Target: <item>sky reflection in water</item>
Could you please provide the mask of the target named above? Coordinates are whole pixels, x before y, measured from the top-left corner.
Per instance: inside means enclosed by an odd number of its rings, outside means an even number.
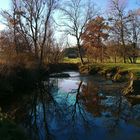
[[[84,139],[91,140],[125,140],[123,139],[131,140],[140,140],[140,105],[131,106],[129,102],[128,102],[126,98],[121,96],[120,91],[123,86],[119,83],[114,84],[98,76],[79,76],[79,74],[75,72],[71,72],[70,75],[73,77],[67,78],[51,78],[49,82],[50,82],[51,88],[50,92],[51,94],[50,102],[44,100],[44,96],[36,105],[35,111],[32,114],[32,125],[35,124],[37,129],[36,134],[38,133],[38,137],[34,136],[34,139],[47,140],[45,139],[68,140],[86,140]],[[32,130],[33,134],[34,132],[33,128]]]

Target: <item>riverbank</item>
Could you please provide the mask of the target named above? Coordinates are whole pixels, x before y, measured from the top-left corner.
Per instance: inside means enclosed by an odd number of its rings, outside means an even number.
[[[17,95],[21,94],[23,92],[24,95],[28,90],[33,90],[38,82],[38,81],[48,79],[51,73],[60,73],[64,71],[80,71],[80,73],[85,74],[89,74],[93,75],[98,73],[102,75],[108,77],[106,78],[111,78],[115,81],[121,81],[125,79],[129,80],[129,74],[130,72],[134,73],[134,78],[135,80],[139,80],[140,78],[140,64],[132,64],[112,63],[97,63],[91,64],[81,65],[78,63],[60,63],[56,64],[53,64],[45,65],[42,67],[41,68],[36,66],[32,67],[25,67],[22,65],[0,65],[0,92],[1,90],[0,98],[5,97],[3,96],[8,95],[8,97],[11,97]],[[64,76],[66,75],[62,75],[62,77]],[[59,77],[61,76],[60,74]],[[10,92],[10,96],[9,95]]]
[[[41,67],[36,66],[32,67],[26,67],[23,65],[19,64],[15,65],[1,64],[0,67],[0,91],[1,91],[0,95],[0,99],[7,98],[7,97],[12,98],[12,96],[19,96],[20,94],[24,94],[29,92],[27,91],[31,91],[36,88],[37,85],[40,81],[48,79],[51,74],[54,73],[60,73],[64,71],[77,71],[79,70],[79,66],[78,64],[64,63],[60,63],[58,64],[51,64],[45,65]],[[64,76],[66,75],[61,75]],[[60,74],[59,76],[61,76]]]
[[[53,64],[45,65],[41,68],[36,66],[32,67],[25,67],[22,65],[0,65],[0,89],[1,93],[0,95],[0,99],[2,99],[6,96],[10,97],[19,95],[23,93],[24,94],[29,91],[32,91],[37,85],[38,81],[44,80],[49,78],[50,74],[55,73],[60,73],[64,71],[80,71],[80,73],[85,74],[89,74],[93,75],[97,73],[112,79],[112,80],[121,82],[122,81],[126,79],[128,80],[129,78],[129,74],[130,72],[134,73],[134,80],[139,80],[140,78],[140,64],[132,64],[112,63],[97,63],[91,64],[81,65],[78,63],[60,63],[58,64]],[[59,75],[59,77],[64,76],[66,75]]]
[[[140,64],[124,64],[120,63],[115,64],[111,63],[99,63],[101,64],[96,64],[84,65],[80,66],[80,72],[83,74],[88,74],[92,75],[99,74],[107,78],[108,79],[112,80],[114,82],[124,82],[126,83],[122,92],[122,94],[126,96],[133,95],[135,96],[140,94],[140,90],[139,86],[140,82]]]
[[[102,73],[100,74],[105,74],[110,71],[112,71],[117,67],[119,68],[121,72],[130,72],[130,71],[134,73],[137,79],[138,78],[139,80],[140,76],[140,64],[132,64],[116,63],[95,63],[93,64],[89,64],[89,65],[87,64],[83,66],[81,66],[81,72],[85,73],[89,73],[93,74],[97,72]]]

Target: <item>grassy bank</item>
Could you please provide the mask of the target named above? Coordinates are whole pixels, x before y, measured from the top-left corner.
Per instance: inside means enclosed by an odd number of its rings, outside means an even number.
[[[130,71],[134,73],[137,78],[140,78],[140,64],[129,64],[125,63],[127,64],[121,63],[101,63],[103,64],[99,63],[101,64],[92,64],[91,67],[99,67],[105,71],[108,70],[112,69],[116,67],[119,67],[121,71],[121,72],[128,71],[129,72]]]
[[[102,72],[112,69],[116,67],[119,67],[123,73],[125,71],[130,71],[134,73],[138,79],[139,77],[140,79],[140,57],[137,61],[137,64],[123,63],[93,63],[88,65],[87,63],[84,67],[83,65],[84,73],[88,73],[86,72],[90,69],[98,68],[102,69]],[[74,63],[79,63],[80,65],[80,58],[69,58],[65,57],[63,62],[66,63],[72,63],[76,64]],[[86,62],[86,59],[85,60]]]

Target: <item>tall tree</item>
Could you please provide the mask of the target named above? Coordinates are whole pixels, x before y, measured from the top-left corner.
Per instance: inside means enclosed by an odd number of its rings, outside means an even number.
[[[128,32],[127,25],[126,25],[128,22],[129,21],[128,16],[125,11],[126,7],[126,4],[127,0],[110,0],[110,17],[109,19],[112,23],[112,33],[114,34],[118,34],[121,45],[122,46],[124,63],[126,63],[126,39],[128,36]]]
[[[129,57],[132,57],[132,63],[136,63],[136,61],[138,54],[138,43],[140,40],[140,16],[138,11],[136,10],[132,11],[129,11],[129,21],[130,19],[129,24],[129,28],[128,26],[129,30],[130,37],[129,40],[131,47],[132,45],[131,56]]]
[[[89,2],[91,1],[90,0],[86,1],[80,0],[67,0],[63,7],[61,9],[64,16],[63,21],[64,19],[63,25],[65,29],[64,29],[66,33],[70,35],[75,37],[77,46],[79,51],[79,55],[81,60],[81,63],[84,64],[84,61],[82,55],[82,44],[81,37],[84,31],[85,26],[89,20],[95,16],[94,4]]]
[[[91,52],[92,54],[92,47],[96,47],[96,48],[100,49],[100,59],[102,63],[103,61],[103,41],[107,39],[108,37],[108,30],[110,29],[107,23],[106,23],[104,18],[99,16],[95,17],[97,18],[91,20],[86,24],[84,33],[82,35],[83,42],[84,48],[85,46],[88,53],[90,53]]]

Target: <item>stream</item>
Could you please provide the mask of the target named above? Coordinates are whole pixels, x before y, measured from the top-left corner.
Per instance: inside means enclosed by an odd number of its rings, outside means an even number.
[[[51,139],[58,140],[125,140],[140,140],[140,101],[134,104],[129,100],[126,97],[122,96],[121,92],[125,84],[126,83],[114,83],[110,80],[106,79],[102,76],[98,75],[91,76],[81,75],[77,72],[72,71],[67,73],[71,76],[66,78],[50,78],[37,84],[37,89],[31,94],[27,95],[22,99],[20,99],[12,105],[11,110],[17,106],[19,107],[18,111],[15,113],[15,117],[16,123],[21,125],[25,130],[29,137],[33,140],[47,140]]]

